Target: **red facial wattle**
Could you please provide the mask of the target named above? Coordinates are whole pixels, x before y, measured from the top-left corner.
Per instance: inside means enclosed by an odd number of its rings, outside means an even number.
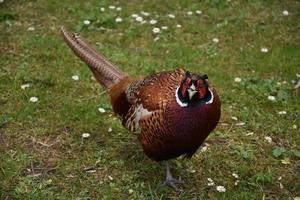
[[[207,90],[206,88],[203,80],[198,80],[197,83],[197,89],[199,94],[199,98],[202,99],[205,97]]]
[[[184,97],[185,99],[187,88],[188,90],[189,84],[191,80],[190,78],[187,78],[184,84],[182,85],[181,92],[182,97]]]

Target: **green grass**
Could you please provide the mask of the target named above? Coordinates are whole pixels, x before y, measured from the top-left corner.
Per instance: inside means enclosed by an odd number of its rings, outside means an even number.
[[[295,89],[292,80],[299,80],[295,74],[300,74],[300,2],[295,0],[279,1],[240,0],[170,1],[103,1],[5,0],[0,5],[0,192],[0,199],[198,199],[289,199],[300,196],[300,134],[300,103],[299,88]],[[206,141],[209,150],[202,152],[198,151],[191,160],[176,159],[172,163],[174,175],[186,181],[181,194],[163,185],[165,171],[163,166],[148,159],[143,153],[135,136],[126,131],[112,113],[107,96],[92,78],[91,72],[65,45],[59,31],[61,24],[73,32],[77,31],[122,69],[134,77],[138,77],[164,70],[170,70],[182,66],[194,72],[206,72],[222,98],[222,116],[219,125]],[[141,10],[151,13],[145,20],[158,19],[157,25],[141,24],[132,20],[132,13],[140,14]],[[167,29],[155,35],[151,29],[168,25]],[[225,193],[216,191],[216,185],[221,185],[227,189]],[[82,140],[80,135],[85,132],[90,133],[92,137]],[[122,11],[110,10],[108,5],[122,7]],[[28,101],[33,95],[39,98],[35,104]],[[209,188],[207,178],[212,178],[215,186]],[[231,173],[239,174],[238,185],[234,184],[236,180]],[[72,75],[80,75],[80,81],[71,80]],[[275,102],[268,100],[269,94],[277,97]],[[30,88],[22,90],[21,85],[30,83]],[[120,23],[114,22],[117,15],[124,20]],[[97,111],[100,106],[107,111],[102,114]],[[83,21],[88,19],[92,23],[88,26],[84,25]],[[284,9],[289,10],[289,17],[282,14]],[[267,53],[260,52],[262,47],[269,48]],[[236,77],[243,79],[240,83],[233,82]],[[167,14],[175,14],[175,19],[168,18]],[[266,136],[272,137],[272,143],[267,142]],[[279,115],[278,111],[286,111],[287,115]],[[195,14],[196,9],[203,11],[201,15]],[[212,38],[219,38],[219,43],[212,42]],[[106,7],[105,12],[100,12],[100,7]],[[188,16],[187,11],[194,11],[193,15]],[[114,130],[108,133],[109,126]],[[237,122],[231,118],[237,116]],[[90,166],[93,170],[84,170]],[[176,28],[177,23],[183,27]],[[235,125],[244,122],[242,126]],[[34,30],[27,29],[34,26]]]

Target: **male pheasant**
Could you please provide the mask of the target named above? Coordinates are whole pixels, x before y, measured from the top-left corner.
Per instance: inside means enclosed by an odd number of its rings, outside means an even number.
[[[76,55],[84,61],[89,67],[93,73],[96,79],[107,91],[110,97],[113,110],[116,115],[120,116],[123,125],[131,132],[138,134],[138,138],[142,145],[145,154],[154,161],[165,161],[182,155],[191,158],[196,151],[210,133],[216,126],[219,120],[221,111],[220,101],[215,89],[208,85],[208,76],[204,74],[200,74],[192,73],[181,68],[171,71],[167,71],[158,73],[148,76],[141,80],[135,80],[119,70],[110,62],[104,56],[100,54],[80,37],[69,33],[62,26],[61,31],[66,42]],[[168,163],[166,161],[167,173],[165,184],[176,188],[176,184],[182,182],[172,177]]]

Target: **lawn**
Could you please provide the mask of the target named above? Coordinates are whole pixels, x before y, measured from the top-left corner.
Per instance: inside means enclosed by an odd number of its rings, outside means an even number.
[[[0,199],[208,199],[300,199],[300,193],[300,31],[300,2],[296,0],[223,0],[183,1],[179,0],[159,1],[132,0],[122,1],[20,0],[2,0],[0,6]],[[182,178],[186,183],[180,186],[184,192],[177,192],[163,185],[165,170],[163,165],[152,161],[145,156],[136,137],[125,129],[114,115],[104,90],[97,84],[88,68],[70,50],[64,42],[59,31],[61,25],[83,36],[122,70],[135,77],[140,77],[161,71],[184,67],[190,71],[207,73],[210,81],[216,88],[222,100],[222,116],[219,124],[191,160],[179,158],[172,161],[173,176]],[[91,137],[83,138],[82,133],[89,133]],[[224,186],[224,191],[217,190],[218,186]]]

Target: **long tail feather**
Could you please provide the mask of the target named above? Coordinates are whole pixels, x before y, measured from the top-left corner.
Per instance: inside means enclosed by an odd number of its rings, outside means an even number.
[[[82,38],[81,37],[74,34],[70,34],[64,27],[61,27],[61,31],[65,41],[75,54],[87,64],[93,73],[97,81],[107,89],[109,90],[113,84],[117,83],[125,77],[127,75],[120,71],[110,62],[102,55],[99,53],[92,47]]]

